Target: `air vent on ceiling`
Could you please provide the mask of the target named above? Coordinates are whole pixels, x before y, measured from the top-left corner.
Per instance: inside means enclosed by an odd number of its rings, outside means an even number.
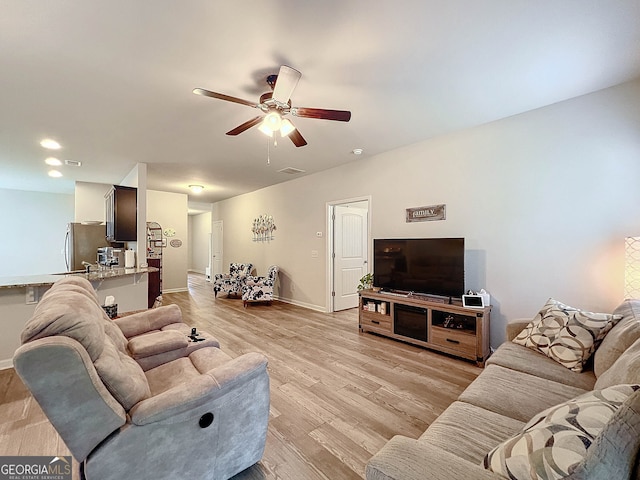
[[[294,175],[293,174],[305,173],[305,170],[299,169],[292,167],[286,167],[277,171],[280,173],[290,174]]]
[[[80,167],[82,164],[82,162],[81,161],[69,160],[65,160],[65,165],[70,166]]]

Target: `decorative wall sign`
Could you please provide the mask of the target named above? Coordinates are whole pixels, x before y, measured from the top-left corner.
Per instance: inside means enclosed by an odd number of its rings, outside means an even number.
[[[176,235],[176,232],[174,228],[166,228],[164,231],[164,235],[167,237],[172,237]]]
[[[441,204],[439,205],[435,205],[422,207],[406,208],[406,223],[415,222],[445,220],[446,216],[445,212],[446,204]]]
[[[169,243],[171,247],[178,248],[182,246],[182,240],[178,239],[172,239]]]
[[[258,242],[269,241],[274,239],[273,232],[277,229],[273,219],[273,216],[269,215],[262,215],[254,219],[252,227],[253,237],[253,242]]]

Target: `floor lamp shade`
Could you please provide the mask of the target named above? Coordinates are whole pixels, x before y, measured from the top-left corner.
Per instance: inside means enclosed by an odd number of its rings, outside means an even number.
[[[627,237],[625,240],[625,292],[625,299],[640,299],[640,237]]]

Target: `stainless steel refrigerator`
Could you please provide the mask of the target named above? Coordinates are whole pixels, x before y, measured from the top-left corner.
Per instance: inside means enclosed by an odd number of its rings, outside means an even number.
[[[86,269],[82,264],[83,261],[93,264],[97,264],[97,250],[101,247],[109,246],[110,244],[106,239],[106,225],[101,224],[68,223],[65,241],[65,258],[66,266],[68,271],[82,270]]]

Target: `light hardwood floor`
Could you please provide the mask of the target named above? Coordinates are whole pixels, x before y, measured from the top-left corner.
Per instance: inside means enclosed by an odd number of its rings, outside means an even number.
[[[189,275],[189,292],[164,295],[164,304],[174,303],[180,305],[186,322],[214,334],[220,342],[223,350],[233,357],[252,351],[262,352],[268,357],[271,386],[271,412],[265,453],[261,462],[236,476],[234,480],[288,479],[293,480],[335,480],[364,478],[365,463],[395,434],[417,438],[481,371],[474,364],[372,334],[359,334],[356,309],[331,314],[321,313],[284,303],[250,304],[245,310],[239,298],[214,297],[211,286],[201,275]],[[13,370],[0,370],[0,455],[69,455],[68,450]],[[74,461],[74,479],[78,477],[78,466]]]

